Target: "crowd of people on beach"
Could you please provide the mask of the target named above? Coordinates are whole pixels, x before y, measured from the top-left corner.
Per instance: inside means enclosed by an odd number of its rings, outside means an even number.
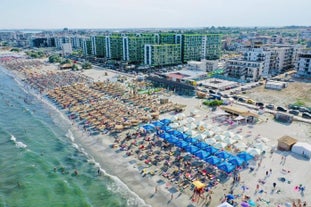
[[[78,73],[67,71],[41,72],[33,70],[33,67],[40,67],[43,63],[40,61],[15,58],[1,58],[0,62],[10,69],[17,70],[25,75],[25,82],[40,92],[47,92],[47,96],[55,105],[64,110],[67,115],[73,122],[78,124],[79,128],[87,132],[91,135],[97,135],[101,133],[116,132],[122,132],[127,129],[132,129],[142,123],[147,123],[159,119],[159,114],[173,111],[181,106],[170,102],[161,105],[158,97],[151,95],[144,95],[138,94],[121,84],[108,81],[102,82],[93,82],[92,79]],[[149,133],[145,130],[137,127],[135,131],[128,132],[123,136],[120,134],[115,137],[114,144],[110,146],[118,151],[125,152],[126,156],[131,156],[144,163],[139,171],[143,177],[150,176],[157,174],[161,176],[167,181],[165,186],[168,190],[172,187],[177,187],[181,193],[186,191],[191,196],[190,201],[197,203],[201,202],[207,205],[212,201],[214,188],[232,178],[233,182],[229,194],[243,202],[249,203],[252,199],[243,193],[235,193],[237,186],[241,186],[240,179],[241,179],[240,172],[244,170],[254,171],[254,166],[249,166],[246,164],[237,168],[233,172],[225,173],[217,168],[217,167],[206,162],[194,155],[160,137],[158,133]],[[271,168],[266,170],[264,178],[259,180],[254,195],[261,195],[263,186],[274,170]],[[237,201],[224,193],[224,197],[220,201],[225,201],[234,206],[238,206]],[[298,207],[307,206],[307,202],[299,200],[292,202],[292,207]],[[272,181],[272,192],[281,193],[276,181]],[[301,184],[295,187],[295,191],[299,192],[303,194],[306,187]],[[261,168],[261,164],[264,154],[256,157],[258,168]],[[270,204],[269,200],[260,196],[255,201]],[[196,187],[192,182],[199,181],[203,183],[204,187],[200,188]],[[238,152],[240,150],[230,143],[228,148],[222,150],[230,149]],[[286,161],[286,156],[282,156],[281,165],[285,165]],[[247,191],[248,186],[242,185],[243,192]],[[230,130],[232,127],[232,122],[228,120],[229,126]],[[73,174],[78,176],[78,170],[75,170]],[[253,136],[250,129],[249,137]],[[259,139],[259,134],[254,140]],[[159,189],[155,187],[155,193]],[[291,171],[285,170],[288,174]],[[173,199],[173,192],[170,197]],[[213,122],[218,121],[213,118]]]

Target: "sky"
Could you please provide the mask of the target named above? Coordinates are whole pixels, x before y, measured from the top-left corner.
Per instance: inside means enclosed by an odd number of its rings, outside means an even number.
[[[157,28],[183,27],[187,28],[192,27],[229,26],[240,26],[245,27],[252,26],[288,26],[292,25],[307,26],[311,26],[311,0],[0,0],[0,29],[39,29],[84,28]]]

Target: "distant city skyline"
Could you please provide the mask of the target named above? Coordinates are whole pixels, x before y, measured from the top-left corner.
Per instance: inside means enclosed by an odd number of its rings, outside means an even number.
[[[264,27],[274,27],[295,25],[302,26],[311,26],[310,0],[238,0],[134,0],[42,0],[2,0],[0,17],[2,20],[0,24],[0,29],[39,29],[82,28],[169,28],[177,28],[181,27],[188,28],[218,26],[230,26],[251,27],[255,26]]]

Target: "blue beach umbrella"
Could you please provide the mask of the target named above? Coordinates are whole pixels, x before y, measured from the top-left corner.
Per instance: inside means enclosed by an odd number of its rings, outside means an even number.
[[[254,158],[253,156],[248,153],[244,151],[239,153],[238,152],[237,157],[238,157],[244,160],[244,161],[248,161]]]
[[[210,146],[206,143],[204,142],[199,142],[195,144],[195,145],[201,149],[205,149]]]
[[[227,199],[231,200],[235,199],[235,196],[231,194],[227,194],[226,197]]]
[[[210,156],[204,159],[204,160],[210,164],[212,165],[216,165],[221,162],[221,159],[215,156]]]
[[[176,137],[172,136],[171,136],[166,140],[169,142],[173,144],[177,144],[178,140],[179,141]]]
[[[147,124],[142,127],[146,130],[146,131],[151,132],[155,130],[155,126],[150,124]]]
[[[171,123],[171,120],[169,119],[163,119],[159,121],[165,125],[167,125]]]
[[[231,157],[228,161],[230,163],[236,166],[241,166],[244,162],[245,161],[237,156],[235,156]]]
[[[172,131],[172,128],[171,128],[167,126],[162,126],[161,129],[167,132]]]
[[[162,127],[163,125],[163,123],[158,121],[157,121],[150,123],[156,127]]]
[[[195,152],[195,156],[199,157],[200,159],[204,159],[208,157],[210,154],[207,152],[203,150],[198,150],[200,151]]]
[[[235,168],[235,166],[227,162],[224,162],[220,164],[216,167],[219,169],[227,173],[228,173],[232,172]]]
[[[219,158],[226,159],[232,156],[231,154],[225,151],[220,151],[216,153],[215,152],[215,156],[217,156]]]
[[[178,138],[185,139],[189,136],[183,133],[181,131],[180,134],[177,135]]]
[[[186,148],[184,147],[188,146],[188,143],[182,140],[180,140],[176,143],[176,147],[177,146],[181,148]]]
[[[164,133],[159,134],[160,137],[166,140],[170,137],[171,137],[171,135],[167,133],[164,132]]]
[[[211,153],[209,154],[213,154],[217,152],[219,150],[215,148],[216,147],[210,146],[204,149],[205,151]]]
[[[194,138],[188,137],[183,140],[189,143],[192,143],[193,144],[198,142],[198,140]]]
[[[168,131],[168,133],[177,137],[177,134],[178,136],[180,132],[176,130],[171,130],[173,131]]]
[[[186,151],[191,153],[192,154],[193,154],[200,149],[192,145],[189,145],[184,148]]]

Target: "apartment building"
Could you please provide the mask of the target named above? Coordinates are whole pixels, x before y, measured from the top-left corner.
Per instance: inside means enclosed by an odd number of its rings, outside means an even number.
[[[250,82],[257,81],[261,78],[263,69],[264,67],[264,61],[259,61],[239,60],[235,60],[231,59],[226,62],[225,71],[225,76]]]
[[[123,41],[122,53],[123,52],[122,60],[130,63],[139,64],[143,62],[144,62],[144,46],[147,44],[156,44],[156,40],[155,35],[151,34],[138,34],[134,36],[124,36],[122,41]]]
[[[180,44],[159,44],[157,45],[153,44],[148,44],[144,46],[144,64],[146,65],[155,66],[176,65],[181,63],[181,48]]]
[[[298,59],[295,65],[295,66],[297,73],[296,75],[303,78],[311,78],[311,50],[304,50],[306,51],[302,51],[299,55],[298,53]]]

